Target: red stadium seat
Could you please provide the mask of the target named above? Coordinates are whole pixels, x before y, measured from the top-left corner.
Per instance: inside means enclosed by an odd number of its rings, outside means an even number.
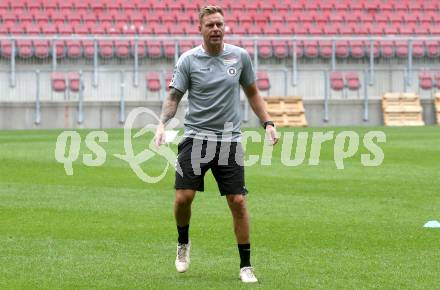
[[[22,58],[29,58],[33,56],[32,46],[32,42],[29,40],[17,40],[18,56]]]
[[[66,77],[64,73],[59,72],[55,72],[51,74],[51,77],[52,89],[57,92],[65,92],[67,88],[66,79]]]
[[[318,57],[318,42],[316,41],[304,41],[304,52],[305,56],[310,58],[314,58]]]
[[[345,41],[340,41],[336,42],[336,57],[343,58],[347,58],[349,55],[349,46],[348,42],[344,40]]]
[[[138,41],[137,44],[137,56],[140,58],[142,58],[146,56],[146,49],[145,42],[143,41]],[[135,41],[130,41],[130,45],[132,49],[132,52],[131,50],[133,57],[135,54]]]
[[[345,76],[347,87],[348,89],[353,91],[358,90],[361,88],[361,84],[358,73],[356,72],[347,72],[346,74],[345,72]]]
[[[324,58],[331,58],[332,54],[332,41],[328,40],[323,40],[319,42],[319,46],[320,56]]]
[[[408,47],[408,42],[404,41],[396,41],[395,44],[396,56],[401,58],[405,58],[408,57],[408,52],[409,54]]]
[[[68,84],[70,91],[74,92],[78,92],[80,89],[80,84],[79,73],[77,72],[69,72],[67,75],[68,80]]]
[[[35,56],[39,58],[47,58],[49,55],[50,46],[49,45],[49,41],[47,40],[35,40],[33,41],[33,45],[35,52]]]
[[[1,53],[3,57],[7,58],[11,58],[12,56],[12,45],[11,41],[7,40],[1,40]]]
[[[267,71],[258,71],[257,74],[257,88],[261,91],[267,91],[271,88],[270,83],[269,77]]]
[[[427,56],[431,58],[435,58],[439,56],[440,54],[440,45],[439,41],[429,41],[426,43],[427,49]]]
[[[392,41],[380,41],[381,51],[381,53],[382,57],[389,58],[393,57],[394,55],[394,49]]]
[[[431,72],[427,71],[420,71],[418,75],[419,83],[419,87],[424,90],[431,90],[433,87],[433,80]]]
[[[174,41],[165,41],[163,42],[164,56],[167,58],[173,58],[175,57],[176,49],[176,45]]]
[[[349,42],[351,43],[350,44],[351,56],[354,58],[363,58],[365,55],[365,45],[363,41],[353,40]]]
[[[84,57],[89,58],[94,58],[95,52],[95,46],[94,41],[90,40],[84,40],[82,41],[83,53]]]
[[[122,58],[126,58],[130,56],[130,45],[128,40],[118,40],[116,41],[115,42],[115,53],[117,57]]]
[[[415,58],[421,58],[425,56],[425,46],[423,41],[414,41],[412,45],[413,45],[412,50],[412,56]]]
[[[270,41],[258,41],[258,56],[264,59],[270,58],[272,55],[272,45]]]
[[[179,53],[181,54],[195,47],[195,43],[193,41],[189,40],[183,40],[179,42]]]
[[[304,45],[303,41],[296,41],[296,56],[299,58],[304,56]],[[294,50],[294,41],[293,43],[292,41],[288,43],[289,55],[292,56],[293,56],[295,51]]]
[[[147,48],[148,56],[151,58],[160,58],[162,55],[161,45],[160,41],[156,41],[151,40],[147,41]]]
[[[147,89],[150,91],[155,92],[160,91],[161,87],[160,74],[156,72],[150,72],[146,74]]]
[[[240,42],[240,46],[246,50],[252,58],[255,54],[255,50],[254,43],[253,41],[245,40]]]
[[[67,40],[66,42],[67,52],[67,56],[70,58],[77,58],[81,57],[82,52],[81,49],[81,42],[78,40]]]
[[[100,40],[99,42],[98,40],[99,54],[102,58],[111,58],[113,55],[113,42],[109,40]]]
[[[330,73],[330,86],[333,90],[338,91],[340,91],[344,89],[344,81],[342,72],[334,71]]]
[[[273,41],[273,48],[274,56],[277,58],[285,58],[289,55],[287,43],[286,41]]]
[[[379,45],[378,41],[375,41],[373,45],[373,56],[374,58],[378,58],[380,56]],[[369,59],[371,52],[371,43],[369,42],[367,42],[365,47],[366,49],[367,56]]]

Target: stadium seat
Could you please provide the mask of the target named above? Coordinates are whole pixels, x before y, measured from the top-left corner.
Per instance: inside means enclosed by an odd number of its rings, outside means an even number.
[[[80,84],[79,73],[77,72],[69,72],[67,75],[68,80],[68,84],[70,91],[74,92],[78,92],[80,89]]]
[[[365,55],[365,45],[363,41],[353,40],[351,41],[350,42],[350,46],[351,56],[354,58],[363,58]]]
[[[427,47],[427,56],[431,58],[435,58],[439,56],[440,54],[440,46],[439,41],[427,41],[426,45]]]
[[[57,92],[65,92],[67,87],[66,82],[66,77],[64,73],[58,72],[53,72],[51,75],[52,85],[52,89]]]
[[[270,58],[272,55],[272,45],[270,41],[258,41],[258,56],[264,59]]]
[[[356,72],[346,72],[345,75],[346,85],[349,90],[355,91],[360,89],[361,88],[361,84],[358,73]]]
[[[34,40],[33,42],[34,52],[36,57],[41,58],[47,58],[49,55],[49,51],[50,47],[49,45],[49,41],[45,40]]]
[[[420,71],[418,75],[419,83],[419,87],[424,90],[431,90],[433,87],[433,80],[431,72],[424,70],[426,71]]]
[[[115,53],[117,57],[122,58],[126,58],[130,56],[130,45],[128,40],[118,40],[116,41],[115,42]]]
[[[12,57],[12,45],[11,41],[7,40],[1,40],[1,53],[4,58],[8,58],[8,59]]]
[[[33,56],[32,46],[32,42],[29,40],[17,40],[17,42],[18,56],[22,58],[29,58]]]
[[[95,52],[95,50],[94,41],[90,40],[83,40],[82,43],[82,49],[84,57],[89,58],[94,58]]]
[[[150,91],[155,92],[160,91],[161,87],[160,74],[156,72],[150,72],[146,74],[147,89]]]
[[[394,49],[392,41],[380,41],[381,51],[381,53],[382,57],[389,58],[393,57],[394,55]]]
[[[137,54],[139,58],[144,58],[146,55],[146,49],[145,42],[143,41],[138,41],[137,44]],[[135,41],[130,40],[129,43],[130,41],[131,52],[134,57],[135,53]]]
[[[269,77],[267,71],[258,71],[257,74],[257,88],[261,91],[269,91],[271,86],[270,87],[270,82]]]
[[[246,50],[252,58],[254,56],[255,52],[254,43],[253,41],[245,40],[240,42],[240,46]]]
[[[304,54],[305,56],[310,58],[314,58],[318,57],[319,52],[318,47],[318,42],[313,40],[314,41],[304,41]]]
[[[340,41],[336,42],[336,57],[341,58],[346,58],[348,57],[350,52],[349,51],[349,45],[347,41]]]
[[[334,71],[330,73],[330,85],[331,89],[336,90],[334,91],[339,91],[343,90],[345,85],[344,82],[343,75],[341,72],[337,71]]]
[[[328,40],[323,40],[319,42],[319,48],[320,56],[324,58],[330,58],[332,55],[332,41]]]
[[[98,43],[99,55],[103,58],[111,58],[113,55],[113,42],[109,40],[99,40]]]
[[[81,57],[82,52],[81,47],[81,42],[78,40],[67,40],[66,43],[67,52],[67,56],[70,58],[77,58]]]
[[[297,58],[300,58],[304,56],[304,45],[303,41],[296,41],[296,54]],[[292,56],[293,56],[294,52],[294,43],[293,41],[289,41],[288,44],[289,55]]]
[[[181,40],[179,43],[179,54],[183,54],[185,52],[190,50],[196,46],[196,43],[194,41],[190,40]]]
[[[285,41],[273,41],[273,52],[275,57],[280,59],[288,57],[289,54],[288,49],[287,42]]]
[[[396,55],[397,57],[404,58],[408,57],[408,52],[409,54],[408,47],[408,42],[406,41],[396,41],[395,43],[395,47]]]
[[[423,41],[414,41],[412,45],[412,56],[415,58],[423,58],[425,55],[425,45]]]
[[[161,44],[163,45],[164,55],[167,58],[173,58],[175,57],[176,47],[175,41],[165,41]]]
[[[160,58],[162,55],[161,45],[160,41],[156,41],[151,40],[147,41],[147,48],[148,56],[152,58]]]

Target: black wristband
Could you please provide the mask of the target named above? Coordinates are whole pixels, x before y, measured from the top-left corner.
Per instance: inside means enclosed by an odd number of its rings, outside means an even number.
[[[265,130],[268,125],[275,126],[274,122],[270,120],[263,123],[263,127]]]

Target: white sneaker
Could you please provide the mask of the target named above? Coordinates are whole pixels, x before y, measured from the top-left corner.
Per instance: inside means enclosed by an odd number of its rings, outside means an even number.
[[[178,272],[182,273],[187,271],[189,267],[190,261],[190,251],[191,243],[189,240],[188,244],[182,244],[178,243],[175,264],[176,268]]]
[[[240,269],[240,271],[239,276],[242,282],[247,283],[253,283],[258,282],[258,281],[254,273],[254,268],[252,267],[244,267]]]

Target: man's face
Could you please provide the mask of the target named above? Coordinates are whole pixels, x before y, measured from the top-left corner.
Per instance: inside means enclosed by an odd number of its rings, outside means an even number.
[[[207,15],[203,17],[200,26],[199,24],[199,29],[203,37],[204,41],[207,45],[214,45],[223,43],[224,29],[224,20],[223,16],[219,13],[215,13],[213,14]]]

